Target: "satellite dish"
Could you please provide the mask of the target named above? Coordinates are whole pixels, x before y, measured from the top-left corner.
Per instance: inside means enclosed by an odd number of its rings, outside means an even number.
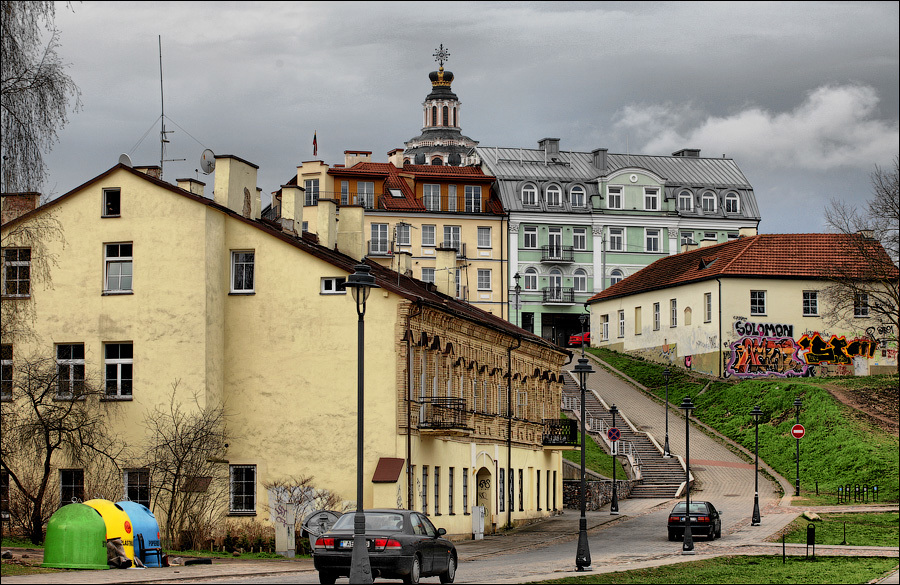
[[[215,168],[215,156],[212,150],[206,148],[201,155],[201,160],[200,162],[202,171],[207,175],[213,172]]]
[[[124,165],[128,167],[132,167],[133,165],[132,161],[128,154],[124,153],[122,154],[121,154],[118,160],[118,163]]]

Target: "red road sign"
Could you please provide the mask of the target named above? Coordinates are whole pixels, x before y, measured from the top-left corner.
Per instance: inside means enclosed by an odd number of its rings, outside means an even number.
[[[610,441],[614,442],[620,440],[620,431],[617,427],[612,427],[608,429],[607,436]]]
[[[802,438],[805,434],[805,429],[802,425],[798,423],[793,426],[791,430],[791,433],[794,438],[798,439]]]

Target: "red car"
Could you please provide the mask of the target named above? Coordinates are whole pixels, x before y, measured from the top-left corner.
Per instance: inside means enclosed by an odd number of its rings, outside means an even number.
[[[582,346],[582,334],[578,333],[570,336],[568,343],[569,346],[578,347]],[[590,331],[584,333],[584,345],[589,346],[590,344]]]

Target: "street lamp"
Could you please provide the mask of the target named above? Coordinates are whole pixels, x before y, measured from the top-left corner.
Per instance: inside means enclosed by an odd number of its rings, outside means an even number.
[[[367,300],[372,288],[380,288],[375,282],[374,276],[370,274],[371,268],[365,264],[359,264],[354,267],[355,272],[347,278],[343,288],[351,288],[358,316],[358,378],[357,391],[358,397],[357,462],[357,506],[354,518],[354,527],[353,550],[351,554],[350,583],[374,583],[365,537],[365,518],[363,506],[363,447],[364,425],[364,318]]]
[[[586,380],[588,375],[594,372],[587,359],[582,355],[574,369],[580,381],[581,397],[580,415],[581,419],[581,455],[580,490],[580,508],[579,533],[576,557],[576,571],[590,571],[591,559],[587,534],[586,507],[585,448],[586,427],[585,422],[585,408]]]
[[[618,440],[612,441],[613,467],[613,473],[612,496],[610,508],[610,515],[619,515],[617,492],[616,468],[618,449]],[[612,415],[612,428],[616,428],[616,416],[618,410],[615,404],[611,404],[610,412]]]
[[[690,464],[689,441],[689,433],[690,427],[689,422],[691,411],[695,409],[695,405],[691,401],[690,397],[685,396],[679,408],[683,410],[685,415],[686,427],[685,438],[686,486],[685,495],[686,499],[685,524],[682,554],[687,555],[691,555],[695,554],[693,541],[691,532],[690,513]]]
[[[800,440],[798,437],[796,440],[796,479],[795,496],[799,497],[800,493],[800,471],[799,467],[800,451],[799,447],[800,445]],[[802,405],[802,400],[798,397],[793,403],[796,409],[796,423],[800,424],[800,409]]]
[[[671,454],[669,445],[668,428],[669,397],[669,378],[671,373],[668,367],[666,367],[663,372],[665,378],[666,396],[665,421],[665,431],[664,458],[671,458]]]
[[[517,271],[513,277],[516,283],[514,288],[515,298],[516,317],[515,326],[521,326],[519,322],[520,310],[519,300],[519,296],[522,290],[519,282],[521,277]]]
[[[755,480],[754,503],[751,521],[751,526],[760,526],[761,520],[759,505],[758,482],[758,428],[760,417],[764,414],[757,405],[750,413],[754,420],[755,424],[755,469],[754,476]]]

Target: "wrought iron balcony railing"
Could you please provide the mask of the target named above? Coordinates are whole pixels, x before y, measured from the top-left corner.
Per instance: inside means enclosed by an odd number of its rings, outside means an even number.
[[[542,290],[544,303],[556,303],[573,304],[575,301],[574,289],[569,287],[568,288],[558,287],[549,287]]]
[[[542,444],[545,446],[576,446],[578,443],[578,430],[577,421],[573,419],[543,419],[543,426]]]
[[[468,414],[466,410],[466,400],[461,398],[423,398],[420,404],[419,429],[469,429]]]
[[[574,262],[574,249],[572,246],[550,245],[541,246],[541,262],[567,263]]]

